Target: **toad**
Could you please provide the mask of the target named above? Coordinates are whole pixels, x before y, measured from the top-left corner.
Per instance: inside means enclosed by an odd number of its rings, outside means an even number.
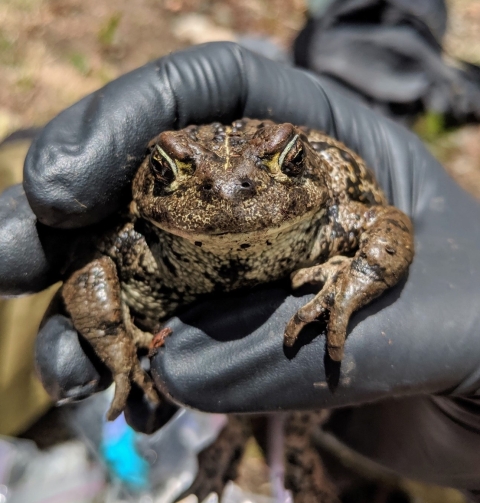
[[[167,333],[161,324],[181,308],[207,294],[251,287],[290,276],[293,289],[306,284],[318,285],[318,293],[293,316],[285,327],[284,344],[293,345],[304,326],[322,317],[327,321],[327,352],[333,361],[342,360],[348,322],[351,314],[397,283],[406,272],[414,255],[412,222],[403,212],[388,204],[373,175],[359,156],[344,145],[321,132],[285,123],[244,119],[227,126],[217,123],[163,132],[150,143],[147,153],[133,180],[133,198],[129,208],[103,231],[79,242],[60,293],[65,308],[79,333],[87,340],[112,373],[115,384],[115,394],[107,417],[114,420],[123,410],[133,380],[154,404],[160,401],[153,384],[137,358],[137,348],[160,345]]]

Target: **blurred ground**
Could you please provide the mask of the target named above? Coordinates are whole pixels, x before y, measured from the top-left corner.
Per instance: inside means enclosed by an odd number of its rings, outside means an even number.
[[[237,34],[252,34],[270,37],[282,47],[287,48],[305,21],[305,0],[144,0],[23,0],[0,0],[0,140],[17,129],[42,125],[60,111],[80,98],[118,76],[157,57],[192,44],[216,40],[233,40]],[[441,118],[427,115],[418,121],[416,129],[454,178],[469,192],[480,198],[480,126],[468,126],[452,132],[444,128]],[[450,10],[450,24],[445,43],[448,56],[480,64],[480,2],[476,0],[447,0]],[[241,473],[242,485],[253,491],[264,492],[268,482],[267,468],[256,447],[251,445]],[[25,143],[11,146],[0,157],[0,190],[19,179],[26,148]],[[455,491],[447,491],[405,482],[404,486],[414,502],[422,503],[459,503],[465,500]],[[388,500],[377,498],[378,503]]]
[[[306,5],[304,0],[186,0],[119,0],[114,3],[102,0],[1,0],[0,5],[0,74],[2,78],[0,89],[0,140],[14,130],[43,124],[67,106],[116,77],[155,58],[192,44],[215,40],[233,40],[237,34],[256,34],[270,37],[286,49],[304,22]],[[479,126],[471,126],[458,133],[445,131],[440,127],[423,135],[421,125],[418,132],[427,139],[433,151],[444,163],[451,174],[470,192],[480,198]],[[445,44],[447,55],[480,64],[480,4],[477,0],[447,0],[450,10],[450,22]]]
[[[302,0],[245,0],[240,3],[233,0],[118,0],[114,3],[104,0],[1,0],[0,5],[0,73],[3,77],[0,92],[0,137],[16,128],[42,124],[68,105],[112,79],[148,61],[189,45],[214,40],[233,40],[236,33],[258,33],[270,36],[286,47],[303,23],[304,5]]]

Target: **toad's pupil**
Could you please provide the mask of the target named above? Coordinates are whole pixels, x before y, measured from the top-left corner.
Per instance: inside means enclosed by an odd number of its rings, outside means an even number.
[[[153,172],[158,179],[167,184],[170,184],[174,178],[174,174],[172,169],[168,162],[164,159],[157,156],[159,155],[153,152],[150,158],[150,166]]]
[[[288,176],[299,176],[303,172],[304,166],[304,162],[303,149],[299,149],[289,160],[288,155],[282,167],[282,171]]]

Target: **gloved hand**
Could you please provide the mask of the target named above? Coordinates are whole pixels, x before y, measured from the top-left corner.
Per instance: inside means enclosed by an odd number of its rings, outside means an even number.
[[[416,232],[416,254],[407,279],[352,316],[343,360],[339,366],[325,359],[324,336],[311,337],[290,351],[283,347],[283,330],[291,315],[307,301],[276,285],[193,307],[185,314],[168,322],[174,333],[152,361],[152,372],[157,386],[178,402],[210,412],[250,412],[357,405],[388,397],[389,401],[352,410],[332,422],[337,434],[369,455],[411,475],[444,484],[480,490],[480,411],[474,397],[480,393],[480,205],[460,189],[413,134],[335,91],[333,84],[309,73],[272,62],[227,42],[200,46],[158,60],[124,76],[78,102],[51,121],[30,148],[25,167],[25,194],[41,225],[35,219],[20,188],[8,190],[0,199],[0,291],[10,295],[41,290],[56,280],[63,255],[68,252],[68,230],[99,221],[128,201],[128,184],[148,141],[161,130],[185,127],[189,123],[226,122],[245,116],[293,122],[324,130],[360,154],[373,169],[390,202],[411,216]],[[47,321],[40,332],[37,347],[37,364],[45,385],[56,399],[79,398],[104,386],[100,364],[88,358],[69,320],[57,314]]]

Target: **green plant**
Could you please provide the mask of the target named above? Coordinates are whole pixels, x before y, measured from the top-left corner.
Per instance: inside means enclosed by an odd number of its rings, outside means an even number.
[[[109,17],[102,25],[98,33],[97,38],[101,45],[107,48],[111,47],[114,44],[120,22],[122,17],[122,13],[116,12]]]
[[[83,54],[79,52],[74,52],[69,55],[69,61],[82,75],[86,75],[90,73],[90,66],[87,57]]]

